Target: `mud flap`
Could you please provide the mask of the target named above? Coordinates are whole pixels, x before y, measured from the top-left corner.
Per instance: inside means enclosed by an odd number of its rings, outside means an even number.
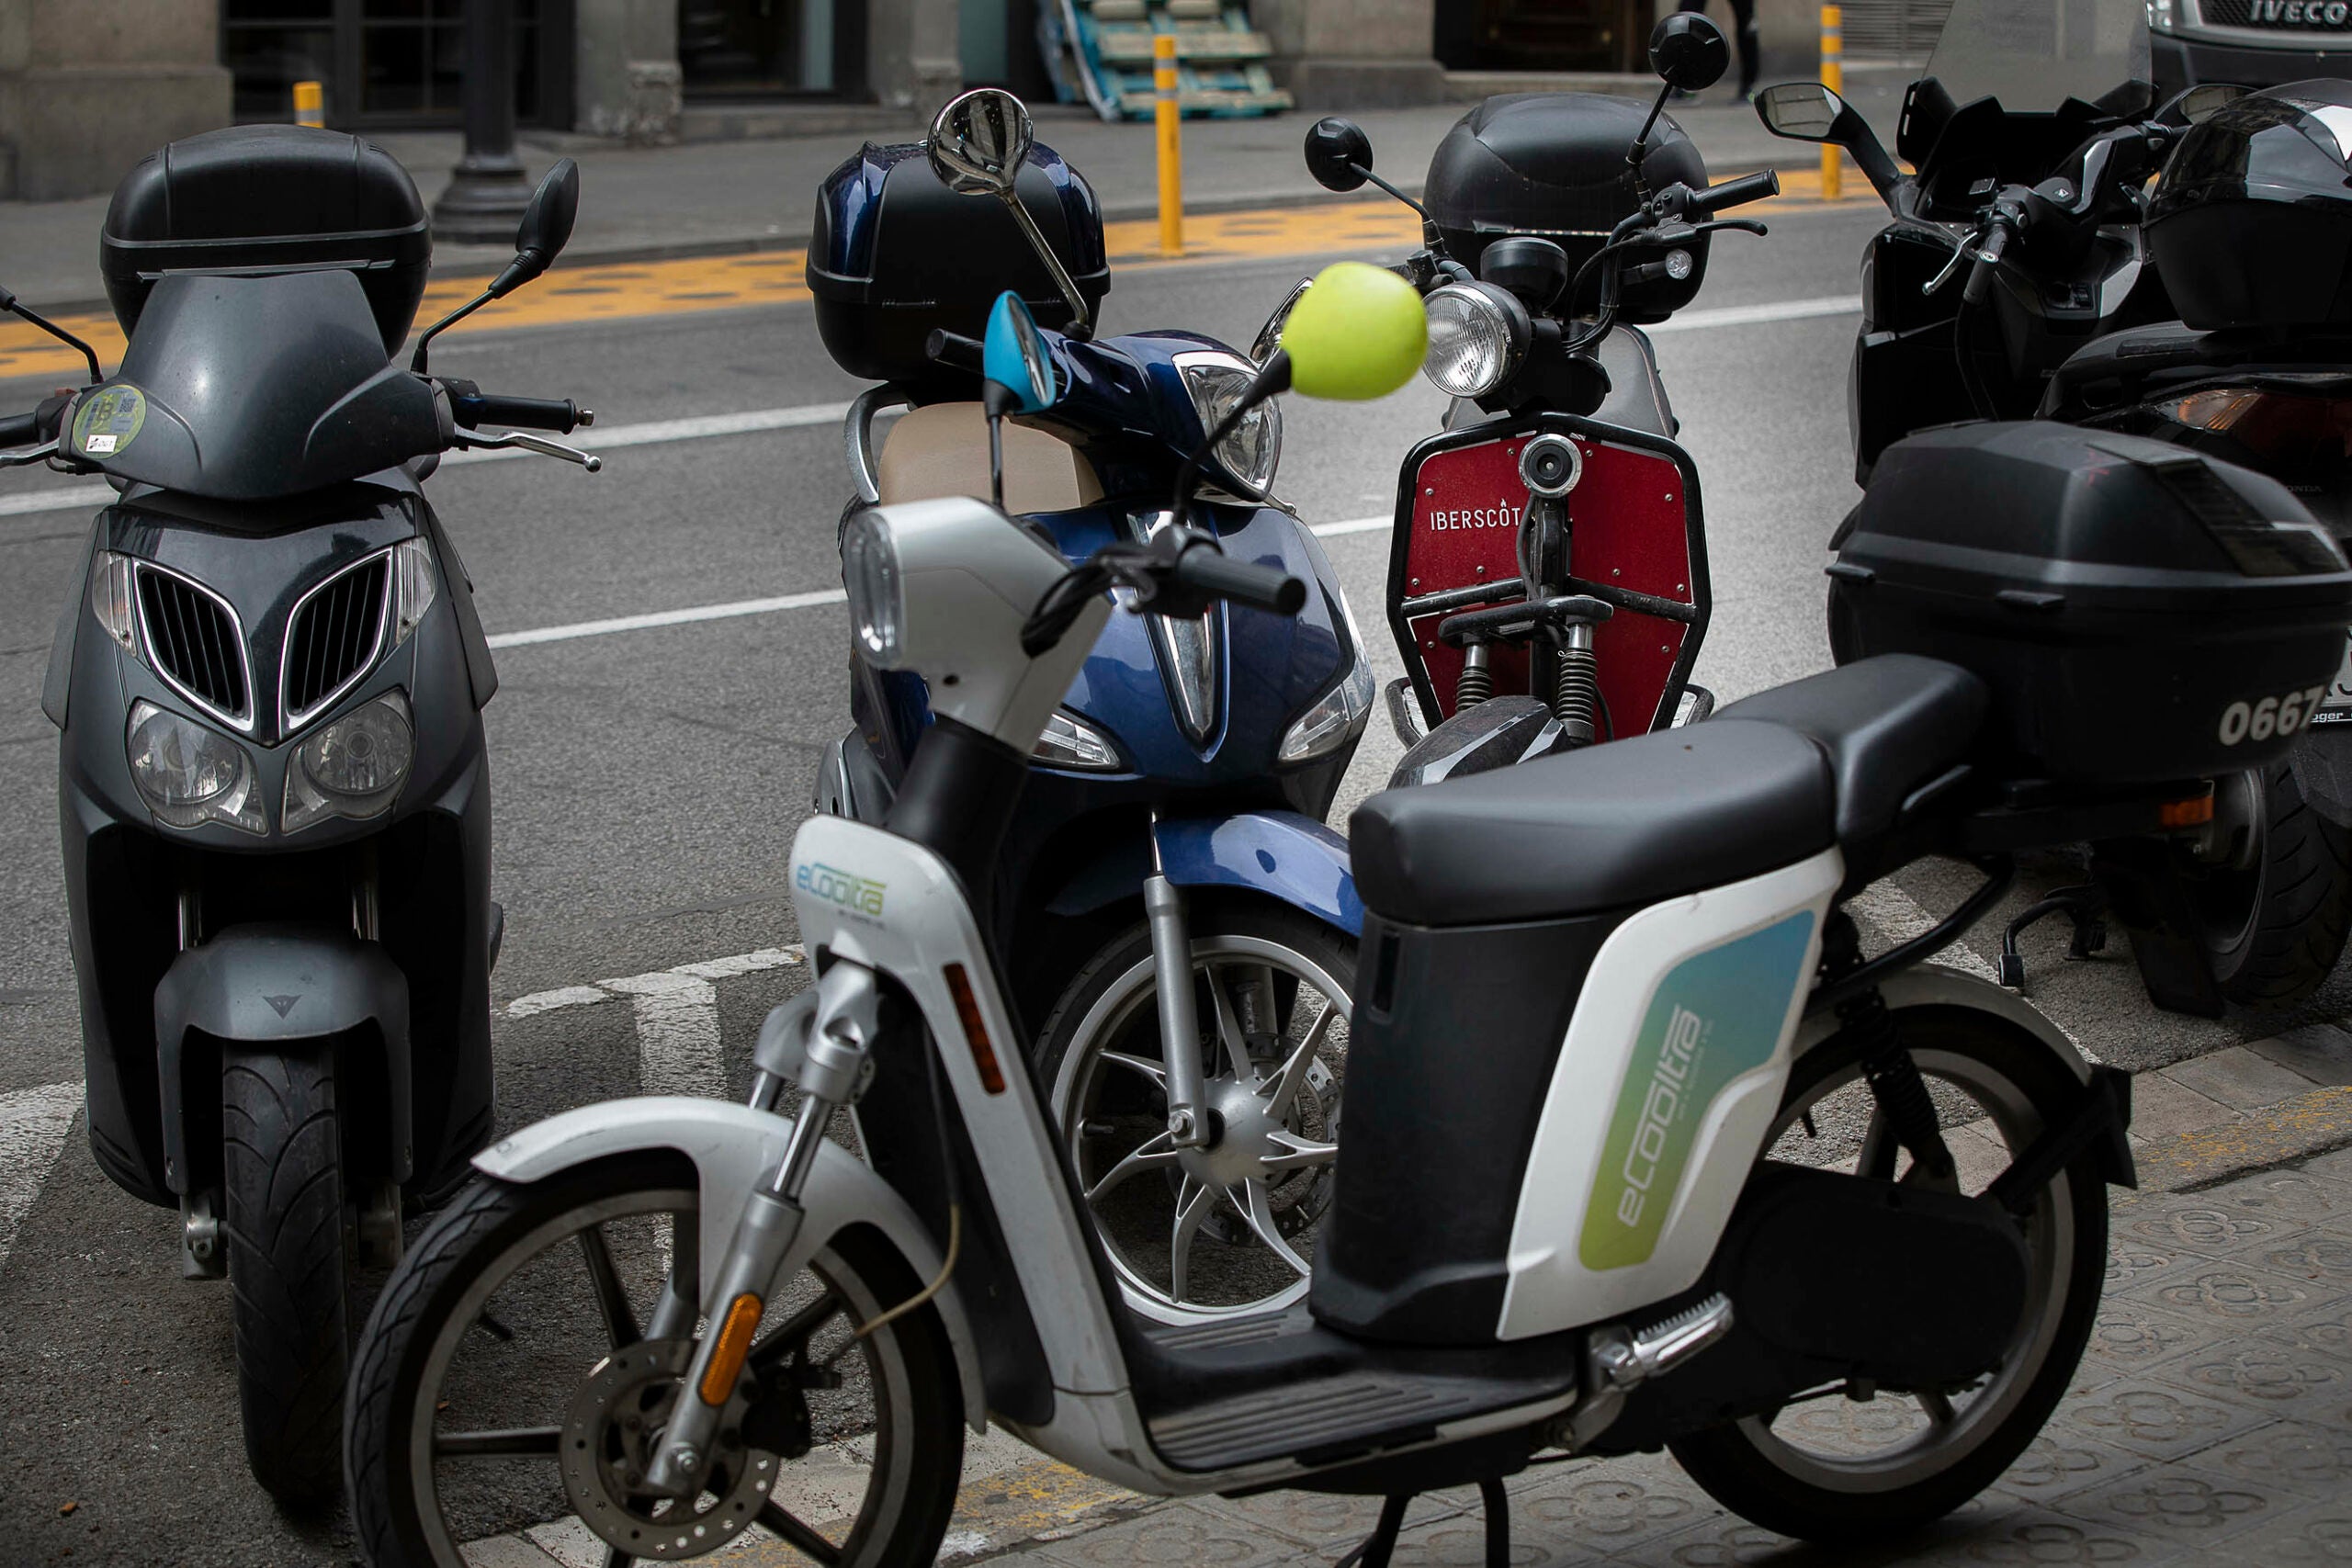
[[[2224,1000],[2171,845],[2164,840],[2109,840],[2092,845],[2090,874],[2108,897],[2110,916],[2125,929],[2150,1000],[2165,1010],[2209,1018],[2222,1016]]]

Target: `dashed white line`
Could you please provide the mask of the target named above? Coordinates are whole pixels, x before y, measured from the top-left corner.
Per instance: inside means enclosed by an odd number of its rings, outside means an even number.
[[[72,1120],[84,1104],[84,1089],[78,1081],[39,1086],[0,1095],[0,1264],[5,1264],[20,1224],[61,1153]]]

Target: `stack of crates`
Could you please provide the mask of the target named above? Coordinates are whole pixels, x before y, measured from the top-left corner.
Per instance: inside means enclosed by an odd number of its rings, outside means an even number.
[[[1245,5],[1211,0],[1057,0],[1063,58],[1048,62],[1077,80],[1075,86],[1104,119],[1149,119],[1154,112],[1154,38],[1161,32],[1176,37],[1180,107],[1185,114],[1228,118],[1264,115],[1292,108],[1292,96],[1275,86],[1265,63],[1272,50],[1265,35],[1250,28]]]

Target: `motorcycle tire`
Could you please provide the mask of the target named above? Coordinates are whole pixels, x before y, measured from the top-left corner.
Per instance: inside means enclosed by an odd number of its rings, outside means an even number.
[[[1954,1409],[1951,1398],[1874,1391],[1867,1404],[1837,1397],[1804,1402],[1669,1441],[1668,1448],[1686,1472],[1723,1506],[1773,1532],[1819,1543],[1875,1542],[1923,1527],[1965,1503],[2001,1476],[2041,1430],[2074,1378],[2099,1308],[2108,1259],[2109,1199],[2096,1152],[2086,1150],[2046,1186],[2023,1223],[2035,1271],[2030,1296],[2003,1366]],[[2048,1046],[2013,1023],[1970,1008],[1922,1008],[1895,1014],[1900,1040],[1944,1103],[1957,1091],[1993,1112],[1985,1121],[2014,1158],[2052,1117],[2073,1108],[2081,1091],[2070,1069]],[[1796,1062],[1770,1148],[1782,1151],[1834,1093],[1866,1105],[1858,1051],[1831,1043]],[[1828,1434],[1826,1452],[1804,1446],[1807,1418],[1852,1421],[1868,1435],[1897,1438],[1884,1453],[1859,1453],[1848,1434]],[[1891,1175],[1896,1157],[1879,1120],[1871,1117],[1860,1163],[1868,1163],[1875,1135]],[[1990,1179],[1981,1174],[1962,1190],[1979,1193]],[[1824,1107],[1819,1124],[1831,1125],[1839,1107]],[[1902,1429],[1928,1423],[1901,1447]],[[1773,1428],[1794,1415],[1785,1433]]]
[[[2191,872],[2188,884],[2216,980],[2228,1001],[2252,1008],[2281,1008],[2306,999],[2326,981],[2342,954],[2352,925],[2352,832],[2325,818],[2307,801],[2290,761],[2279,761],[2260,771],[2258,835],[2246,869]]]
[[[230,1047],[224,1049],[221,1073],[223,1210],[243,1440],[251,1471],[265,1489],[282,1501],[305,1504],[332,1495],[340,1483],[337,1446],[347,1359],[346,1262],[354,1254],[351,1217],[345,1201],[334,1052],[323,1047],[300,1055]]]
[[[640,1345],[650,1320],[617,1325],[581,1294],[548,1298],[588,1310],[562,1323],[501,1303],[515,1327],[493,1326],[496,1292],[556,1260],[577,1267],[585,1233],[665,1215],[696,1224],[696,1171],[684,1156],[667,1150],[623,1155],[563,1170],[527,1185],[478,1179],[429,1224],[380,1293],[356,1349],[344,1445],[354,1529],[373,1568],[464,1568],[466,1537],[516,1527],[511,1517],[486,1527],[456,1464],[486,1465],[502,1513],[552,1517],[566,1494],[556,1476],[557,1444],[522,1444],[464,1458],[440,1450],[446,1422],[462,1426],[467,1398],[448,1382],[469,1343],[503,1356],[502,1332],[553,1353],[547,1363],[526,1359],[516,1377],[556,1364],[567,1378],[593,1375],[601,1359]],[[954,1352],[936,1307],[927,1303],[876,1325],[842,1371],[847,1384],[872,1393],[876,1413],[861,1442],[869,1480],[853,1525],[839,1540],[826,1540],[772,1503],[757,1516],[759,1526],[812,1560],[855,1568],[930,1568],[953,1515],[963,1455],[963,1395]],[[811,1266],[852,1324],[872,1323],[924,1285],[878,1232],[856,1226],[832,1238]],[[654,1561],[599,1540],[603,1562]],[[773,1343],[764,1322],[751,1356],[756,1367]],[[587,1342],[540,1338],[575,1331]],[[782,1457],[778,1488],[796,1461]]]
[[[1285,1307],[1306,1297],[1311,1252],[1290,1246],[1312,1229],[1329,1205],[1330,1167],[1286,1171],[1277,1179],[1245,1179],[1222,1197],[1212,1195],[1194,1229],[1162,1222],[1143,1189],[1112,1194],[1105,1178],[1130,1139],[1165,1143],[1166,1099],[1148,1076],[1160,1053],[1156,1014],[1157,983],[1149,927],[1140,922],[1113,935],[1072,977],[1047,1015],[1038,1045],[1038,1073],[1056,1125],[1062,1128],[1090,1209],[1129,1305],[1156,1323],[1182,1325]],[[1272,1063],[1303,1043],[1326,1002],[1337,1015],[1309,1049],[1308,1076],[1291,1085],[1288,1103],[1276,1106],[1262,1094],[1236,1101],[1253,1116],[1261,1106],[1284,1123],[1279,1130],[1264,1120],[1241,1136],[1295,1133],[1317,1146],[1336,1142],[1344,1077],[1344,1036],[1358,953],[1355,938],[1292,906],[1262,897],[1194,896],[1189,918],[1196,975],[1205,977],[1223,968],[1269,972],[1274,978],[1283,1044],[1266,1033],[1266,1057],[1252,1077],[1270,1090]],[[1178,1223],[1193,1189],[1171,1154],[1160,1174]],[[1222,1079],[1237,1078],[1226,1052],[1210,1051],[1204,1082],[1214,1101]],[[1188,1254],[1202,1234],[1222,1247],[1203,1275]],[[1215,1032],[1211,1001],[1197,1003],[1203,1030]],[[1179,1281],[1173,1251],[1180,1244],[1187,1249],[1185,1278]],[[1282,1240],[1287,1258],[1262,1237],[1268,1228]],[[1205,1278],[1214,1292],[1204,1297],[1189,1288]],[[1250,1199],[1254,1215],[1232,1201],[1233,1191]]]

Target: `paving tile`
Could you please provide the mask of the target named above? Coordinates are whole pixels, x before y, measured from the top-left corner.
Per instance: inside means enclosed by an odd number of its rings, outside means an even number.
[[[1722,1512],[1678,1467],[1668,1462],[1653,1466],[1614,1464],[1596,1470],[1575,1469],[1513,1496],[1514,1538],[1522,1535],[1532,1540],[1572,1541],[1602,1555],[1621,1554]],[[1474,1511],[1463,1517],[1475,1523],[1478,1514]]]
[[[2352,1181],[2341,1180],[2309,1168],[2267,1170],[2202,1191],[2195,1196],[2211,1204],[2232,1204],[2279,1223],[2336,1225],[2352,1223]]]
[[[1487,1562],[1484,1516],[1474,1512],[1428,1524],[1408,1527],[1400,1536],[1391,1562],[1396,1568],[1482,1568]],[[1530,1529],[1532,1517],[1522,1510],[1515,1514],[1509,1562],[1518,1568],[1597,1568],[1611,1560],[1589,1544],[1565,1531],[1538,1525]]]
[[[2352,1290],[2352,1234],[2307,1227],[2280,1239],[2255,1243],[2240,1249],[2236,1256],[2275,1273],[2306,1281],[2323,1290]]]
[[[2338,1568],[2352,1563],[2352,1497],[2339,1497],[2335,1500],[2312,1504],[2230,1539],[2238,1563],[2261,1568]]]
[[[2329,1286],[2299,1280],[2233,1259],[2218,1260],[2194,1259],[2135,1285],[2130,1293],[2134,1298],[2197,1323],[2227,1328],[2250,1328],[2326,1301],[2337,1292]]]
[[[2118,1376],[2135,1375],[2158,1363],[2216,1341],[2225,1331],[2209,1322],[2202,1323],[2165,1310],[2137,1293],[2111,1293],[2103,1303],[2086,1348],[2084,1371],[2078,1375],[2078,1386],[2092,1387],[2089,1378],[2100,1372]]]
[[[2279,1325],[2253,1335],[2235,1336],[2165,1363],[2153,1371],[2147,1385],[2170,1385],[2239,1403],[2270,1416],[2295,1414],[2309,1417],[2352,1391],[2352,1364],[2335,1357],[2316,1356],[2294,1343],[2290,1325]],[[2270,1337],[2283,1328],[2288,1330],[2285,1344]]]
[[[2197,1465],[2215,1475],[2268,1483],[2311,1500],[2323,1501],[2352,1496],[2352,1431],[2341,1427],[2289,1419],[2259,1427],[2198,1455]]]
[[[2143,1243],[2166,1251],[2212,1258],[2228,1255],[2247,1243],[2278,1236],[2280,1224],[2237,1204],[2208,1201],[2188,1198],[2137,1204],[2130,1214],[2110,1216],[2111,1234],[2117,1246]]]
[[[1996,1490],[2033,1506],[2048,1506],[2072,1494],[2107,1483],[2149,1465],[2146,1459],[2068,1428],[2048,1428],[2035,1438],[2026,1450],[1995,1483]]]
[[[2156,1461],[2169,1462],[2263,1425],[2265,1416],[2241,1404],[2151,1383],[2128,1382],[2086,1392],[2072,1392],[2061,1401],[2051,1429],[2064,1440],[2067,1432]]]
[[[2159,1076],[2214,1101],[2241,1111],[2257,1111],[2310,1091],[2313,1083],[2303,1075],[2246,1047],[2235,1046],[2166,1066]],[[2140,1086],[2146,1081],[2145,1075],[2134,1084],[2135,1110]]]
[[[2139,1237],[2111,1235],[2105,1286],[2110,1296],[2151,1277],[2173,1269],[2193,1255],[2171,1241],[2161,1246]]]
[[[1616,1555],[1611,1561],[1634,1568],[1862,1568],[1896,1560],[1889,1549],[1844,1551],[1807,1546],[1722,1512],[1694,1526]]]
[[[1194,1506],[1247,1526],[1272,1531],[1301,1545],[1318,1548],[1328,1545],[1351,1546],[1370,1533],[1377,1519],[1381,1500],[1375,1497],[1280,1490],[1240,1498],[1201,1497]],[[1433,1522],[1461,1511],[1461,1504],[1450,1495],[1424,1495],[1415,1498],[1407,1514],[1407,1525]]]
[[[2106,1528],[2137,1543],[2167,1542],[2176,1550],[2203,1550],[2305,1505],[2304,1497],[2268,1483],[2211,1475],[2186,1466],[2155,1467],[2069,1497],[2055,1506],[2064,1516]]]
[[[2238,1119],[2238,1111],[2162,1073],[2143,1073],[2133,1078],[2132,1102],[2132,1132],[2135,1139],[2156,1141],[2180,1133],[2193,1132]]]
[[[1128,1568],[1132,1565],[1164,1564],[1184,1568],[1250,1568],[1297,1561],[1298,1544],[1187,1501],[1157,1509],[1136,1518],[1049,1544],[1035,1554],[1038,1559],[1084,1568]]]
[[[560,1568],[560,1562],[524,1536],[518,1534],[490,1538],[468,1543],[460,1548],[460,1555],[469,1568]]]
[[[2352,1033],[2336,1025],[2324,1023],[2303,1026],[2266,1040],[2250,1043],[2249,1049],[2319,1085],[2352,1085]]]
[[[2340,1182],[2352,1183],[2352,1147],[2338,1149],[2313,1158],[2304,1163],[2301,1169],[2310,1174]]]

